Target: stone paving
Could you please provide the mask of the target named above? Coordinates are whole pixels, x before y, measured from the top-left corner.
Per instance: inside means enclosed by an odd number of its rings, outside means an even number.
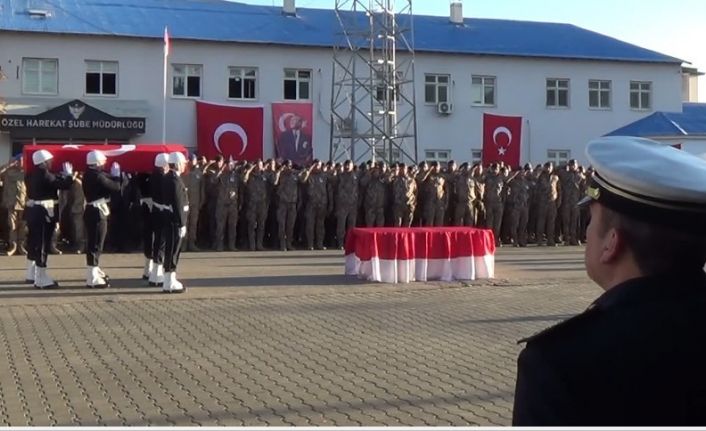
[[[0,258],[0,425],[24,426],[71,425],[219,425],[394,426],[421,425],[506,425],[510,424],[519,339],[581,311],[600,293],[584,275],[581,247],[502,249],[497,253],[497,280],[468,283],[415,283],[408,285],[367,284],[341,275],[343,259],[339,252],[198,253],[184,255],[180,274],[190,289],[185,295],[163,295],[133,279],[140,271],[140,255],[105,255],[103,268],[114,278],[114,288],[95,292],[83,288],[83,256],[50,256],[51,273],[63,284],[59,291],[38,291],[17,282],[24,276],[22,257]]]

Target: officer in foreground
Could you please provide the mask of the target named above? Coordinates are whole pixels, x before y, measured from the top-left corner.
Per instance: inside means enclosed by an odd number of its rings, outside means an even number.
[[[703,269],[706,261],[706,161],[670,147],[645,139],[612,136],[588,143],[586,153],[596,172],[589,185],[587,196],[579,205],[589,205],[591,220],[588,228],[585,261],[587,273],[605,292],[583,313],[525,340],[528,344],[519,356],[513,423],[517,426],[582,425],[630,426],[705,425],[706,418],[706,276]]]
[[[91,288],[104,288],[109,287],[109,279],[99,266],[99,260],[103,250],[110,212],[109,206],[111,193],[121,191],[120,168],[116,162],[112,164],[110,176],[102,170],[107,160],[102,151],[94,150],[87,154],[87,168],[83,180],[83,190],[86,202],[86,206],[83,217],[86,234],[86,258],[87,270],[86,287]]]
[[[28,245],[26,282],[34,284],[35,288],[44,289],[58,288],[59,284],[50,277],[47,272],[47,257],[50,251],[55,226],[58,220],[58,190],[66,190],[71,186],[76,176],[71,164],[67,162],[63,164],[63,175],[56,176],[50,171],[53,156],[48,150],[38,150],[33,153],[32,158],[34,169],[27,177],[27,198],[25,214],[28,225]]]

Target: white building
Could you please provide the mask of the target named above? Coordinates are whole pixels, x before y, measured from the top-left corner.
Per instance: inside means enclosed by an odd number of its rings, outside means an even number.
[[[328,159],[333,37],[338,25],[331,10],[298,9],[296,16],[283,15],[280,9],[221,1],[177,0],[96,0],[88,4],[78,0],[31,1],[31,11],[26,0],[5,0],[0,11],[0,95],[6,102],[6,115],[37,115],[75,99],[117,117],[145,117],[144,134],[109,137],[134,142],[161,142],[162,112],[163,28],[168,25],[172,36],[167,99],[167,140],[194,148],[196,140],[195,100],[265,106],[265,157],[273,156],[270,103],[290,98],[312,100],[315,116],[313,144],[316,158]],[[419,158],[467,160],[480,158],[483,112],[523,116],[523,162],[561,161],[570,158],[584,159],[583,149],[586,142],[657,111],[678,112],[682,109],[682,61],[570,25],[466,18],[463,26],[451,23],[447,17],[415,17],[417,130]],[[0,134],[0,164],[29,142],[96,140],[95,132],[78,137],[70,132],[48,135],[28,129]],[[438,114],[437,103],[445,101],[454,104],[451,115]],[[285,89],[292,75],[298,82],[294,93]]]

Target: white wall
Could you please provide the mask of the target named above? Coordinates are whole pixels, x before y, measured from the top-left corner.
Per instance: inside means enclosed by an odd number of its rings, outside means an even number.
[[[653,81],[653,110],[681,111],[682,84],[680,66],[609,62],[527,59],[418,53],[416,60],[417,119],[419,155],[423,157],[425,149],[450,149],[455,160],[469,160],[471,149],[481,147],[481,121],[483,112],[523,116],[525,133],[523,161],[542,162],[548,149],[570,149],[572,157],[584,161],[583,148],[587,141],[650,114],[629,109],[629,80]],[[283,99],[283,68],[313,69],[314,137],[315,156],[326,160],[329,154],[329,126],[332,50],[172,40],[170,63],[203,64],[202,100],[223,103],[256,104],[265,106],[265,157],[273,155],[270,103]],[[145,100],[149,105],[146,132],[137,142],[159,142],[161,138],[162,64],[162,41],[130,38],[41,35],[3,32],[0,41],[0,65],[8,78],[0,82],[0,94],[6,97],[32,97],[22,95],[19,67],[23,57],[59,58],[59,93],[56,106],[69,99],[80,98],[89,103],[99,97],[84,95],[85,60],[119,61],[118,100]],[[196,126],[194,100],[169,98],[167,104],[168,126],[167,140],[196,147]],[[452,75],[454,113],[447,117],[438,116],[435,106],[424,105],[424,73],[448,73]],[[228,66],[258,66],[258,100],[251,102],[234,102],[227,99]],[[473,74],[497,76],[497,106],[492,108],[471,107],[471,78]],[[549,77],[570,79],[570,109],[546,109],[545,104],[545,80]],[[596,111],[588,108],[588,79],[612,80],[612,110]],[[4,133],[0,137],[0,164],[10,156],[9,138]]]

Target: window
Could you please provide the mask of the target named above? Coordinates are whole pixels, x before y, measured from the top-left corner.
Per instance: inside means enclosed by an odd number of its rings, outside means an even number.
[[[495,106],[495,85],[496,80],[495,77],[485,76],[472,76],[472,104],[478,106]]]
[[[651,109],[651,82],[630,81],[630,108],[638,110],[647,110]]]
[[[570,158],[570,150],[547,150],[547,162],[553,162],[554,166],[558,166],[567,163]]]
[[[611,81],[605,80],[589,80],[589,108],[606,109],[611,108]]]
[[[228,93],[228,97],[232,99],[244,99],[253,100],[257,98],[256,92],[257,74],[257,68],[251,68],[229,67]]]
[[[429,161],[446,162],[450,160],[451,150],[425,150],[425,160]]]
[[[86,68],[85,91],[85,95],[117,95],[117,82],[118,62],[96,61],[86,61]]]
[[[307,100],[311,99],[311,90],[312,72],[308,70],[285,69],[284,86],[284,100]]]
[[[201,95],[201,85],[202,65],[174,64],[172,66],[172,96],[177,97],[199,98]]]
[[[569,79],[546,79],[546,107],[569,107]]]
[[[471,153],[471,163],[475,164],[476,163],[481,163],[482,161],[482,150],[472,150]]]
[[[49,94],[54,95],[58,94],[58,59],[53,59],[24,58],[22,64],[22,91],[26,94]]]
[[[425,103],[430,104],[437,104],[443,102],[450,102],[449,89],[450,75],[426,74],[425,77]]]

